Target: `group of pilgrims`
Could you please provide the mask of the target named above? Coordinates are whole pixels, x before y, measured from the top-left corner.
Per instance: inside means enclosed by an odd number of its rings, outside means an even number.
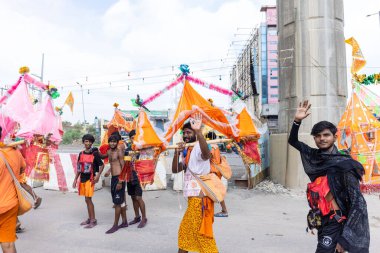
[[[226,189],[221,182],[221,178],[231,174],[231,168],[221,154],[217,144],[208,142],[203,131],[204,125],[212,126],[217,130],[223,131],[236,141],[243,140],[236,147],[240,156],[252,162],[259,162],[257,147],[257,136],[252,137],[254,126],[252,119],[244,108],[239,115],[231,113],[238,125],[229,124],[226,118],[228,113],[220,110],[196,93],[185,78],[183,97],[188,92],[190,98],[196,100],[181,100],[177,109],[181,107],[182,112],[176,112],[178,118],[169,129],[165,137],[168,141],[181,128],[182,140],[175,145],[172,163],[172,173],[183,173],[183,194],[187,201],[187,208],[178,229],[178,253],[190,252],[213,253],[224,251],[218,249],[213,231],[214,217],[228,217],[225,201]],[[370,234],[366,202],[360,190],[360,182],[364,173],[363,166],[355,160],[344,150],[338,150],[334,143],[337,138],[337,127],[330,122],[322,121],[314,125],[311,132],[317,148],[312,148],[298,140],[298,130],[302,121],[310,115],[311,104],[306,100],[298,105],[289,136],[289,144],[299,151],[305,172],[311,181],[307,186],[307,198],[310,210],[307,216],[308,231],[317,231],[318,236],[317,253],[331,253],[336,252],[365,253],[369,252]],[[118,131],[109,134],[107,140],[108,146],[104,152],[93,146],[95,139],[93,135],[87,133],[82,137],[83,149],[78,156],[76,172],[72,187],[78,189],[79,196],[84,196],[88,215],[79,225],[92,230],[97,224],[93,200],[95,185],[103,176],[111,178],[111,194],[115,216],[113,224],[105,233],[111,234],[136,224],[138,228],[144,228],[148,223],[143,195],[143,183],[136,165],[139,160],[140,151],[133,146],[141,145],[141,137],[148,133],[136,129],[128,132],[128,142],[123,139]],[[15,252],[16,229],[19,225],[17,217],[21,208],[17,187],[21,186],[34,197],[35,209],[41,204],[41,200],[26,183],[24,171],[29,158],[19,152],[18,147],[1,144],[0,149],[0,241],[3,252]],[[126,191],[131,198],[135,217],[131,220],[127,219]],[[220,203],[222,211],[214,213],[214,203]],[[105,159],[109,160],[109,170],[103,173]],[[220,123],[213,119],[218,117],[227,123]],[[244,139],[244,134],[251,137]]]

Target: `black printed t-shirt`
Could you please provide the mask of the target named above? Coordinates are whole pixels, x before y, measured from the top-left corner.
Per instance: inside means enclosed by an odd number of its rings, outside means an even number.
[[[98,150],[97,148],[92,148],[90,152],[85,152],[85,150],[79,153],[78,158],[78,167],[80,166],[79,161],[82,153],[88,154],[92,154],[94,155],[93,166],[93,174],[95,177],[95,173],[99,172],[99,167],[103,165],[103,162],[99,155]],[[81,183],[84,183],[91,179],[91,174],[83,173],[81,173],[80,177]]]

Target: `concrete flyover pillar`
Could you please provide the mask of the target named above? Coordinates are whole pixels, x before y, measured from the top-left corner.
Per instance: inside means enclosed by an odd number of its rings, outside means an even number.
[[[312,126],[322,120],[327,120],[337,124],[345,108],[347,96],[346,63],[345,53],[343,0],[277,0],[279,41],[278,47],[279,59],[279,98],[280,102],[279,119],[279,134],[271,135],[271,176],[273,180],[283,184],[287,187],[294,188],[304,187],[309,180],[304,172],[298,152],[286,143],[297,105],[302,99],[307,99],[312,103],[311,114],[302,124],[300,131],[300,139],[310,145],[314,145],[310,132]]]

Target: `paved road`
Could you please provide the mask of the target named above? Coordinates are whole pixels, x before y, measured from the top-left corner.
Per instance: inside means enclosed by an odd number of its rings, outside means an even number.
[[[101,253],[106,252],[161,253],[177,252],[177,230],[185,209],[186,203],[180,193],[171,190],[147,192],[143,193],[148,213],[148,223],[145,228],[139,229],[135,226],[123,229],[111,235],[106,235],[105,231],[110,228],[113,221],[113,213],[111,197],[108,188],[97,191],[94,198],[96,213],[99,225],[89,231],[84,229],[78,224],[86,218],[86,212],[84,199],[72,193],[64,193],[44,190],[38,187],[37,193],[43,197],[43,202],[40,208],[20,217],[26,229],[25,233],[19,234],[19,239],[16,244],[19,252],[68,252],[72,253],[81,252]],[[226,201],[230,214],[229,218],[215,218],[214,228],[217,244],[221,253],[254,253],[268,252],[297,253],[314,252],[316,243],[316,237],[305,233],[305,218],[307,211],[307,206],[304,196],[297,191],[280,194],[268,194],[261,191],[229,188],[228,195]],[[379,252],[380,246],[380,201],[377,195],[365,196],[368,202],[371,231],[371,252]],[[128,208],[128,219],[133,217],[132,208]],[[131,205],[130,198],[127,203]],[[220,209],[216,204],[216,210]]]

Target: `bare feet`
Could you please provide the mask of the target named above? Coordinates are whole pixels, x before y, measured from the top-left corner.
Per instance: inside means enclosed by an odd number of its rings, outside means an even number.
[[[145,227],[145,226],[147,222],[147,218],[143,219],[142,219],[138,226],[138,228],[142,228]]]
[[[80,223],[81,227],[82,226],[90,224],[90,220],[88,217],[88,219]]]
[[[119,228],[117,225],[113,225],[107,232],[106,230],[106,234],[111,234],[117,231]]]
[[[37,197],[37,198],[34,204],[34,209],[36,209],[41,205],[42,199],[41,197]]]
[[[126,223],[121,223],[118,227],[119,229],[128,227],[128,222],[124,222]]]
[[[129,225],[133,225],[139,223],[141,220],[141,216],[137,216],[139,217],[135,217],[134,220],[130,221],[129,224]]]
[[[83,228],[89,229],[95,227],[97,225],[97,221],[95,218],[94,220],[90,220],[89,224]]]

